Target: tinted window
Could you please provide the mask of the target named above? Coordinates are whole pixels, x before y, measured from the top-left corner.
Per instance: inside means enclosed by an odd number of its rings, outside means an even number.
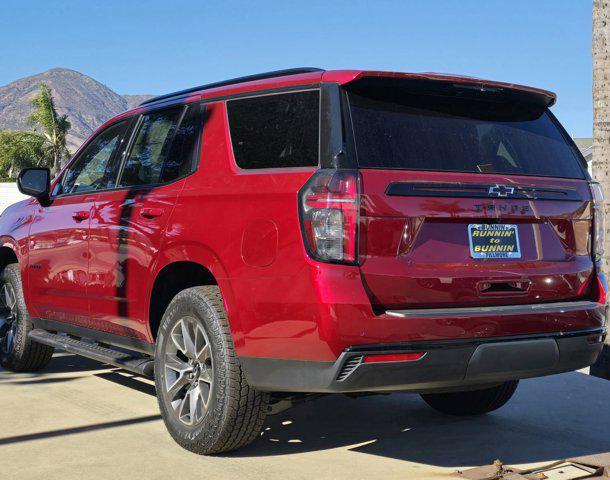
[[[84,192],[114,187],[116,179],[120,155],[116,154],[123,140],[123,135],[129,121],[122,121],[109,127],[93,139],[79,155],[66,172],[63,179],[61,193],[69,193]]]
[[[246,169],[315,166],[318,164],[319,132],[319,90],[272,95],[228,101],[227,108],[235,161],[240,168]]]
[[[572,149],[546,108],[517,102],[484,101],[480,99],[443,96],[401,94],[387,90],[383,92],[349,94],[359,166],[365,168],[375,168],[515,174],[583,178],[583,172]]]
[[[160,183],[168,182],[184,176],[192,171],[193,166],[197,159],[201,120],[202,111],[203,107],[199,104],[188,106],[187,112],[186,112],[176,131],[174,139],[168,156],[161,172]]]
[[[135,186],[157,184],[161,182],[164,167],[169,160],[171,146],[181,118],[184,111],[184,107],[171,108],[173,109],[143,115],[140,123],[131,149],[125,162],[121,176],[120,186]]]

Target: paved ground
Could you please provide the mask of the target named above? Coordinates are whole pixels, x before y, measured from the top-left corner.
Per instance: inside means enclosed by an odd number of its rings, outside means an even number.
[[[0,370],[0,478],[7,479],[187,478],[242,479],[341,479],[444,478],[456,468],[487,463],[499,458],[509,465],[520,465],[547,462],[566,457],[610,451],[610,382],[579,373],[523,381],[511,404],[496,413],[476,419],[446,417],[431,410],[415,395],[374,396],[355,400],[341,396],[326,397],[267,419],[263,436],[252,446],[238,453],[217,457],[199,457],[177,447],[166,433],[159,417],[152,384],[126,373],[105,369],[95,362],[61,353],[44,372],[37,374],[14,374]]]

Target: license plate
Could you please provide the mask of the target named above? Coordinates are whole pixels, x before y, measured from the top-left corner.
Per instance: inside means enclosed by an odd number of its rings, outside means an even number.
[[[490,258],[521,258],[517,225],[503,224],[468,224],[468,231],[471,257],[477,259]]]

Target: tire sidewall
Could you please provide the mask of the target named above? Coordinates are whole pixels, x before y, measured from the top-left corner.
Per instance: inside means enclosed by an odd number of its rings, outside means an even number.
[[[26,351],[28,339],[27,335],[32,325],[24,300],[20,274],[17,265],[8,265],[0,275],[0,287],[8,282],[12,286],[16,296],[16,308],[15,312],[16,316],[14,322],[16,322],[14,333],[12,350],[7,355],[0,347],[0,364],[6,368],[15,369],[16,365],[20,362]]]
[[[206,302],[205,298],[190,290],[185,290],[176,296],[165,312],[158,331],[155,350],[155,381],[159,406],[166,426],[172,437],[181,444],[187,446],[213,445],[219,437],[225,411],[225,402],[228,377],[226,374],[228,353],[221,332],[219,319],[214,309]],[[178,321],[185,316],[189,316],[195,319],[204,329],[210,343],[212,361],[213,365],[213,383],[207,412],[203,420],[198,425],[192,426],[185,425],[176,416],[167,398],[165,390],[165,372],[163,361],[166,348],[170,341],[169,334]]]

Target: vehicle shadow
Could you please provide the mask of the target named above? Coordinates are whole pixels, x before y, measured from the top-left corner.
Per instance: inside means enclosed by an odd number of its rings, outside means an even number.
[[[403,394],[363,397],[355,400],[344,396],[334,395],[301,405],[276,416],[268,417],[261,438],[249,447],[226,456],[270,456],[347,447],[350,451],[437,466],[448,467],[488,464],[498,458],[510,465],[550,461],[583,455],[610,451],[610,407],[610,382],[575,372],[545,378],[522,381],[513,399],[502,410],[480,417],[451,417],[436,412],[427,406],[417,395]]]
[[[109,366],[87,358],[62,352],[56,352],[48,365],[38,372],[22,373],[16,373],[5,370],[0,367],[0,380],[4,383],[18,383],[22,384],[33,383],[58,383],[76,379],[81,377],[73,376],[47,377],[48,375],[58,373],[62,374],[69,373],[75,373],[109,369]]]

